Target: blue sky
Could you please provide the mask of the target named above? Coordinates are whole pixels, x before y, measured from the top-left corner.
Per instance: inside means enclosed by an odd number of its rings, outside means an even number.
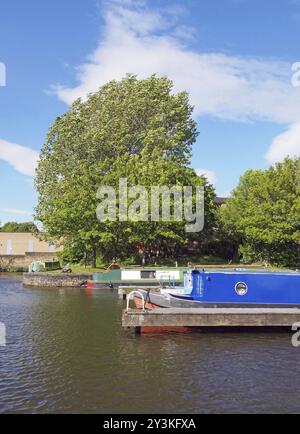
[[[86,0],[2,0],[0,16],[0,62],[6,66],[6,86],[0,86],[0,221],[16,220],[20,221],[29,220],[37,199],[33,184],[34,167],[49,127],[57,116],[67,110],[70,103],[78,96],[83,97],[111,79],[121,79],[127,72],[135,73],[142,78],[154,73],[170,76],[174,81],[176,90],[189,90],[200,132],[191,164],[200,172],[205,172],[214,183],[218,194],[228,194],[238,181],[240,175],[248,168],[265,168],[288,155],[300,155],[300,88],[291,86],[292,64],[300,61],[300,0],[189,0],[184,2],[169,0],[114,0],[108,1]]]

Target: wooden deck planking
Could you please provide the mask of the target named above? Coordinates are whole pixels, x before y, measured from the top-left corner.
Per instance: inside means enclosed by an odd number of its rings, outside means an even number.
[[[187,308],[189,309],[176,308],[158,309],[146,311],[136,310],[123,311],[122,322],[122,327],[244,327],[286,327],[291,326],[295,323],[300,321],[300,309],[296,308]]]

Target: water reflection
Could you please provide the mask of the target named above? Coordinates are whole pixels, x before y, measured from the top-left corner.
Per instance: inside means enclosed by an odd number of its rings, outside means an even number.
[[[82,412],[95,413],[108,412],[123,413],[146,412],[152,413],[177,412],[213,413],[218,412],[299,412],[298,396],[300,391],[300,350],[291,346],[289,333],[196,334],[139,336],[128,330],[122,330],[120,322],[123,302],[114,294],[97,291],[87,294],[85,290],[62,289],[58,290],[22,288],[21,281],[14,279],[0,279],[0,320],[7,326],[7,346],[0,349],[0,412],[56,412],[73,413]]]

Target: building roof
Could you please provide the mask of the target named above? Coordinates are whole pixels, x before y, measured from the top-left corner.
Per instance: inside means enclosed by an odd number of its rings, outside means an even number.
[[[228,199],[227,197],[216,197],[215,199],[215,203],[219,205],[222,205],[226,203]]]

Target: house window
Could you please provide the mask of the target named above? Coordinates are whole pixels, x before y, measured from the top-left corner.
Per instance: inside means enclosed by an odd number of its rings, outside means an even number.
[[[28,240],[28,252],[33,252],[33,240]]]
[[[52,241],[49,245],[49,251],[50,253],[54,253],[55,251],[55,246],[53,242]]]
[[[13,245],[12,240],[7,240],[7,255],[12,255],[13,253]]]

